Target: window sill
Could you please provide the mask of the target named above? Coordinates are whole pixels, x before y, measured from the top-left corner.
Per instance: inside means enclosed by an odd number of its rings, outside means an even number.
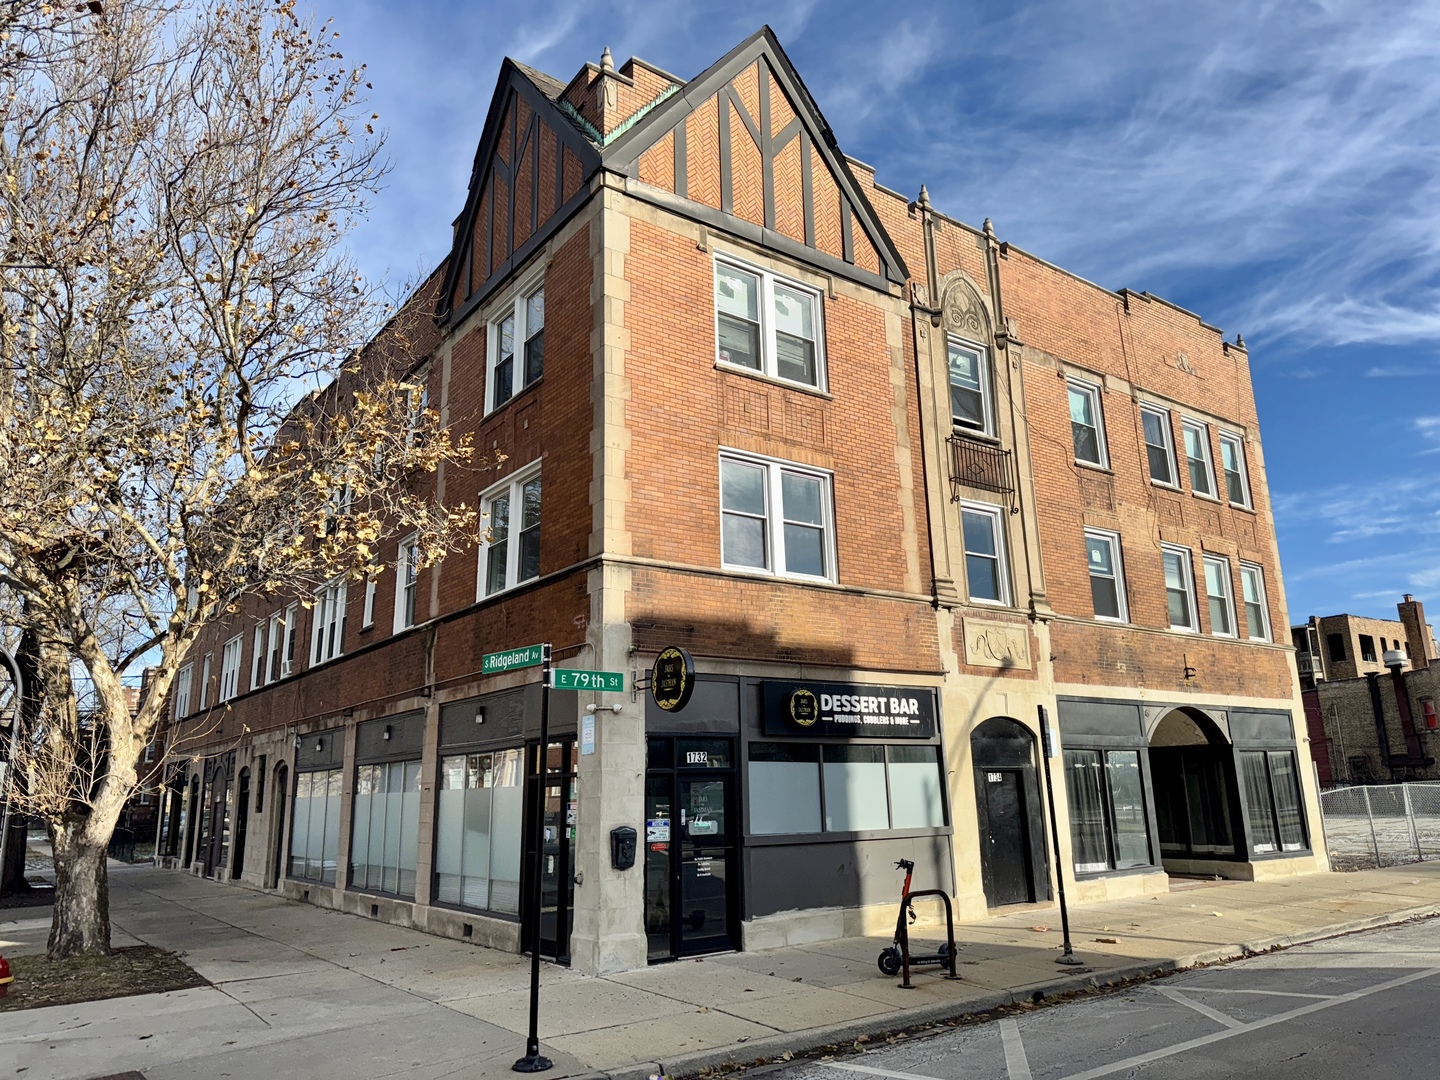
[[[1177,484],[1167,483],[1157,480],[1152,477],[1150,480],[1152,486],[1160,489],[1177,493],[1182,493],[1183,489]]]
[[[368,632],[374,630],[376,624],[372,622],[371,623],[363,625],[359,628],[359,633],[363,634]]]
[[[1215,496],[1196,491],[1192,488],[1191,493],[1194,498],[1221,505],[1221,500]]]
[[[515,590],[539,580],[546,575],[541,574],[534,577],[508,584],[494,592],[477,594],[475,602],[480,603],[498,599]]]
[[[983,431],[952,423],[952,435],[977,441],[997,446],[1001,446],[1001,439],[996,435]]]
[[[1230,509],[1258,516],[1257,513],[1252,506],[1245,504],[1230,502],[1229,504]]]
[[[485,412],[481,418],[481,424],[500,414],[543,384],[544,378],[543,372],[536,380],[521,388],[502,404]],[[486,388],[487,394],[493,389],[489,384],[489,377],[487,371]]]
[[[1084,468],[1088,470],[1114,476],[1114,471],[1109,465],[1086,461],[1082,459],[1076,458],[1073,463],[1078,467]]]
[[[1126,617],[1117,617],[1101,616],[1097,614],[1094,617],[1095,621],[1111,625],[1124,626],[1130,625],[1130,620]]]
[[[722,562],[720,569],[725,573],[761,581],[770,581],[800,584],[827,585],[839,585],[835,578],[783,573],[750,567],[729,565]]]
[[[715,370],[757,380],[788,389],[800,392],[826,400],[833,400],[833,394],[825,387],[816,387],[797,382],[739,365],[716,359],[713,366]]]
[[[1200,631],[1197,627],[1181,626],[1171,625],[1167,628],[1170,632],[1187,634],[1198,635]]]
[[[967,602],[971,604],[983,606],[987,608],[1002,609],[1010,609],[1014,607],[1007,601],[985,599],[981,598],[967,597]]]

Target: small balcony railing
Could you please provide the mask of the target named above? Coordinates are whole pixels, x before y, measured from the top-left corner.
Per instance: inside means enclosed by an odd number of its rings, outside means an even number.
[[[1015,489],[1012,451],[995,446],[991,443],[956,434],[947,440],[950,451],[950,475],[952,491],[952,502],[962,499],[964,488],[978,489],[1010,496],[1013,510]]]

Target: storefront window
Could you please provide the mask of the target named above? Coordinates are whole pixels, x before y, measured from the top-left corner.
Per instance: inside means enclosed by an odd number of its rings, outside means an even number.
[[[1071,824],[1073,856],[1076,873],[1091,873],[1145,866],[1151,863],[1150,847],[1138,751],[1065,750],[1064,755],[1067,795]]]
[[[415,872],[417,852],[420,793],[420,761],[359,765],[354,803],[349,883],[352,888],[413,898],[415,894]]]
[[[822,787],[824,832],[882,831],[888,829],[940,827],[945,824],[938,754],[936,746],[857,744],[797,744],[757,743],[751,745],[749,784],[752,835],[822,832]]]
[[[520,886],[523,802],[521,750],[515,749],[489,753],[449,756],[441,760],[436,858],[436,898],[439,902],[518,915]]]
[[[1241,785],[1250,823],[1250,847],[1254,854],[1302,850],[1306,847],[1297,776],[1293,752],[1288,751],[1252,751],[1240,753]]]
[[[290,876],[317,881],[329,885],[336,884],[336,862],[341,794],[341,770],[336,769],[298,773],[296,781],[290,851]]]

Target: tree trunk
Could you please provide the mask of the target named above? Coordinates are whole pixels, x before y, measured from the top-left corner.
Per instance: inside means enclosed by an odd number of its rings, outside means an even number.
[[[55,959],[78,954],[109,954],[111,931],[109,912],[107,846],[95,841],[88,822],[83,819],[69,820],[49,829],[52,844],[56,887],[52,916],[52,927],[48,941],[48,958]]]

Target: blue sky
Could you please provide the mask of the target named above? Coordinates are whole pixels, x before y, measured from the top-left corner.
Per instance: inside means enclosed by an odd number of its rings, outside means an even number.
[[[937,207],[975,225],[990,216],[1003,238],[1107,287],[1147,290],[1200,314],[1249,346],[1292,620],[1343,611],[1394,618],[1394,604],[1406,590],[1440,609],[1440,4],[1399,0],[1253,3],[982,2],[924,5],[833,2],[693,4],[624,0],[398,4],[359,0],[335,7],[309,0],[318,15],[335,15],[348,58],[368,63],[393,165],[387,188],[352,241],[366,271],[399,280],[429,269],[445,254],[501,59],[507,54],[566,80],[609,44],[618,64],[632,54],[689,79],[766,21],[773,27],[847,152],[876,166],[878,182],[913,195],[924,181]]]

